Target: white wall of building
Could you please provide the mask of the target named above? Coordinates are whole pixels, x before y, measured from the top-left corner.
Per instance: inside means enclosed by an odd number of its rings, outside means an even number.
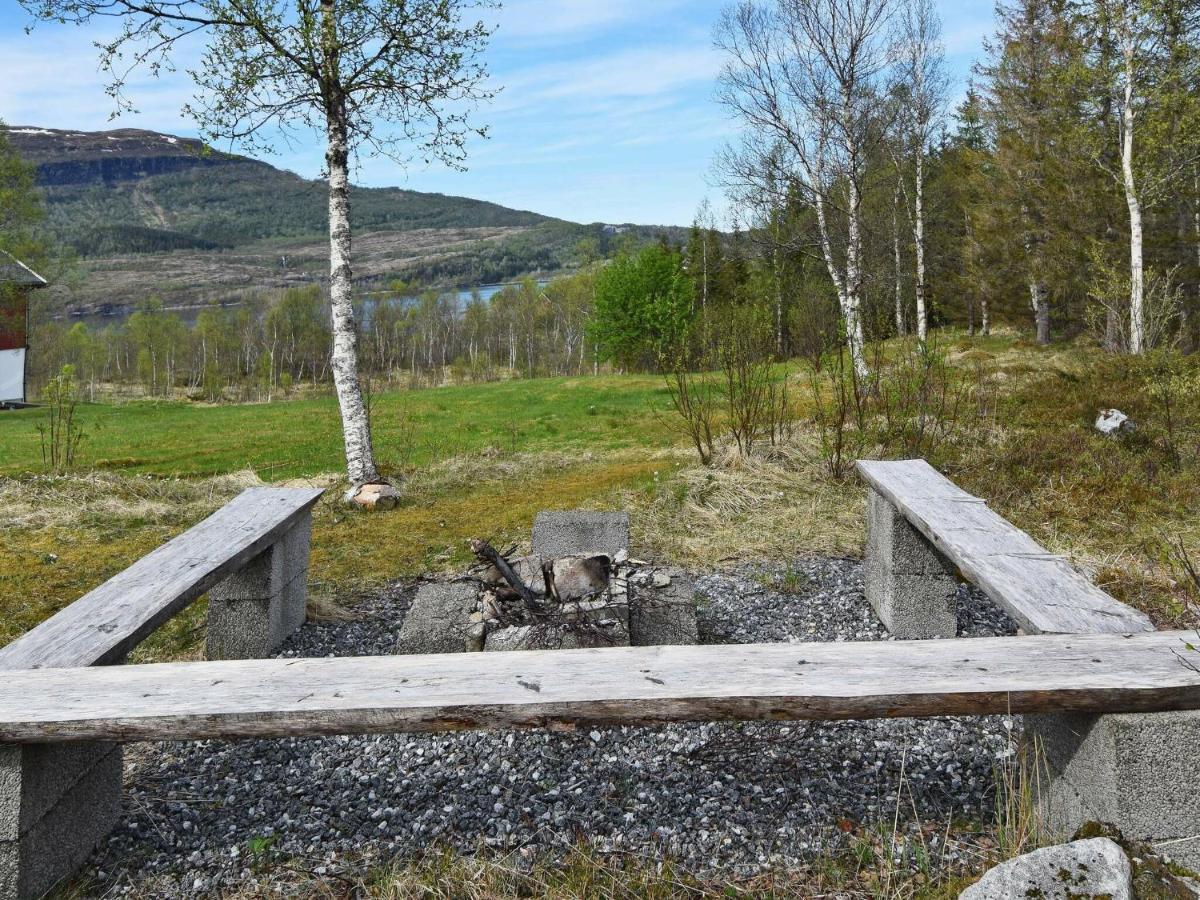
[[[24,400],[25,353],[24,348],[14,350],[0,350],[0,402]]]

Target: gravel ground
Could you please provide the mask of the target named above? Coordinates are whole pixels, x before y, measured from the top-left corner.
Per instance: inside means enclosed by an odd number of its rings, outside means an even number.
[[[582,733],[473,733],[156,744],[129,749],[125,811],[111,837],[93,858],[89,875],[109,895],[135,890],[142,896],[209,896],[242,883],[270,860],[287,860],[319,875],[338,871],[345,860],[376,860],[421,852],[437,840],[468,852],[486,847],[552,849],[587,839],[600,848],[669,853],[696,872],[746,875],[771,867],[788,867],[838,844],[849,825],[892,820],[904,768],[903,817],[915,806],[926,819],[941,820],[989,816],[995,760],[1010,741],[1003,719],[979,718],[793,724],[693,725],[595,730]],[[751,565],[697,579],[702,636],[705,643],[887,640],[863,596],[860,562],[825,558],[784,565]],[[286,657],[389,653],[412,592],[398,587],[359,606],[364,617],[352,623],[308,624],[281,651]],[[1013,624],[974,590],[962,588],[959,631],[966,636],[1014,632]]]

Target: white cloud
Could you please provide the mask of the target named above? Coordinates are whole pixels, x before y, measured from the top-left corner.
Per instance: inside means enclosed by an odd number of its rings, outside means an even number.
[[[560,41],[565,38],[594,38],[599,31],[646,18],[648,10],[645,0],[506,0],[499,15],[499,30],[496,37],[502,42],[527,43],[551,40]],[[659,14],[667,13],[684,5],[684,0],[655,0],[652,12]]]
[[[640,101],[667,96],[699,84],[711,84],[720,66],[720,60],[716,52],[706,46],[663,45],[635,48],[584,60],[539,64],[515,70],[496,80],[505,87],[492,109],[496,111],[531,110],[556,105],[579,111],[573,104],[584,102],[619,109],[634,99]]]

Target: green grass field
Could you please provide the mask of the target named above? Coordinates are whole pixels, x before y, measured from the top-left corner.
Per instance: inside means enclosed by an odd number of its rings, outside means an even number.
[[[655,414],[670,404],[661,378],[634,376],[609,376],[593,378],[559,378],[383,393],[372,398],[373,425],[381,466],[392,472],[490,448],[513,452],[552,449],[562,452],[668,446],[674,439],[664,418]],[[264,404],[209,406],[189,403],[140,401],[121,405],[82,404],[78,416],[87,432],[80,453],[82,464],[95,469],[162,476],[199,477],[252,469],[268,482],[338,471],[343,467],[340,422],[335,398],[329,396]],[[36,427],[46,413],[29,408],[0,415],[0,475],[17,476],[41,470],[40,439]]]

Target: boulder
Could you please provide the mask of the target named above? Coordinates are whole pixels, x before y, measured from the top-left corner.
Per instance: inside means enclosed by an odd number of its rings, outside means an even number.
[[[1097,431],[1106,436],[1111,436],[1135,430],[1135,425],[1126,414],[1116,409],[1100,410],[1094,426]]]
[[[592,596],[606,590],[608,586],[611,563],[610,558],[604,555],[577,555],[561,557],[554,560],[551,566],[553,582],[560,601],[576,600]]]
[[[399,505],[400,499],[400,494],[392,485],[383,482],[358,485],[350,489],[345,496],[346,502],[364,509],[379,510],[393,509]]]
[[[479,601],[479,590],[477,585],[466,581],[447,584],[425,584],[420,587],[406,615],[397,640],[396,653],[405,654],[464,652],[480,648],[482,623],[471,623],[471,614],[476,612]]]
[[[988,871],[980,880],[960,894],[960,900],[1010,900],[1014,898],[1034,897],[1045,900],[1132,900],[1132,866],[1121,846],[1109,838],[1092,838],[1037,850],[1001,864]]]
[[[576,510],[539,513],[535,520],[532,537],[533,553],[545,559],[581,554],[604,554],[612,558],[622,551],[628,552],[630,523],[627,512],[600,512]]]
[[[662,568],[651,573],[638,575],[629,587],[632,593],[629,605],[629,626],[631,643],[636,646],[679,645],[695,645],[699,640],[693,581],[683,570],[678,568]]]

